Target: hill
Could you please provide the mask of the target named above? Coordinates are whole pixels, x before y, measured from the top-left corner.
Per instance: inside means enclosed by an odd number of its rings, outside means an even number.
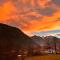
[[[30,37],[29,37],[20,30],[19,29],[15,27],[9,26],[5,24],[0,23],[0,50],[3,49],[3,50],[10,49],[8,50],[15,48],[15,49],[19,49],[23,47],[29,47],[31,45],[32,41]]]

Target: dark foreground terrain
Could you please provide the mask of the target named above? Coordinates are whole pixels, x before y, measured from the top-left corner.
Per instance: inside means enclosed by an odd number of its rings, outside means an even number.
[[[48,55],[38,56],[34,56],[25,58],[25,60],[60,60],[60,55],[58,54],[55,55],[51,54],[53,55]]]

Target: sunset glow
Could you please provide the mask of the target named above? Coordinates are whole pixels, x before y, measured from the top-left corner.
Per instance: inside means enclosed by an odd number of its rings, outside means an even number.
[[[3,23],[10,25],[15,26],[19,28],[23,31],[27,33],[36,32],[41,31],[56,30],[60,29],[60,6],[58,5],[59,1],[57,0],[53,1],[55,0],[5,0],[7,1],[3,0],[4,1],[1,0],[0,3],[0,22]],[[57,3],[54,2],[57,1]]]

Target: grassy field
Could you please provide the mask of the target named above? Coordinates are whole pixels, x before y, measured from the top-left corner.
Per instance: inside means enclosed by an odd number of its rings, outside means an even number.
[[[49,55],[37,56],[27,57],[26,60],[60,60],[60,55],[58,54],[54,55]]]

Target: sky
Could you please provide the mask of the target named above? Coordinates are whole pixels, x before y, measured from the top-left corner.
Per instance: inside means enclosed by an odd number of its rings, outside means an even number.
[[[16,27],[20,29],[25,33],[30,36],[33,35],[38,35],[42,36],[49,35],[53,35],[57,34],[57,37],[60,33],[60,0],[0,0],[0,23],[8,24],[8,25]]]
[[[60,34],[60,30],[47,30],[49,31],[44,31],[32,32],[32,34],[39,36],[40,34],[41,38],[43,36],[58,36],[59,38]]]

